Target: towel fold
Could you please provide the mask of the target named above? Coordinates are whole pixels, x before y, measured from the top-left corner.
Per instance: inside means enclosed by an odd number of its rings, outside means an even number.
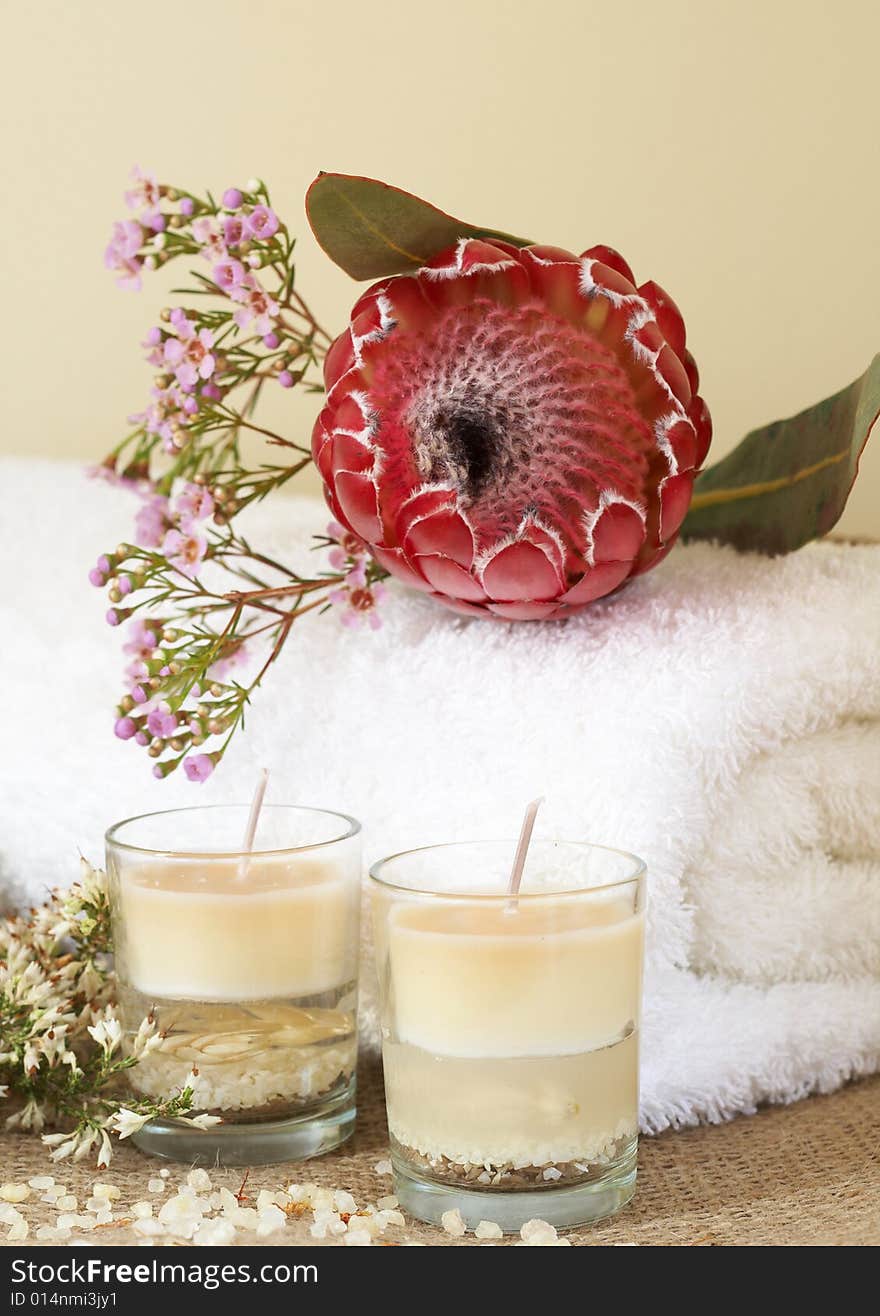
[[[112,708],[121,670],[118,635],[101,629],[102,600],[84,581],[96,554],[128,534],[134,504],[59,464],[0,462],[7,513],[1,535],[5,750],[0,765],[0,883],[14,902],[73,876],[76,848],[100,860],[102,830],[118,817],[181,804],[247,799],[258,767],[272,767],[272,798],[343,809],[364,820],[366,859],[443,839],[516,833],[524,802],[543,792],[548,798],[539,824],[546,835],[589,839],[633,850],[648,861],[651,898],[642,1123],[649,1129],[729,1116],[765,1100],[790,1100],[880,1067],[880,969],[877,962],[880,679],[880,547],[821,544],[773,561],[706,545],[678,548],[661,567],[567,623],[505,625],[451,616],[424,597],[392,586],[379,632],[350,632],[332,615],[299,623],[221,770],[203,786],[151,780],[147,758],[111,736]],[[308,536],[323,530],[328,516],[315,501],[276,499],[248,513],[250,538],[307,562]],[[366,1030],[375,1029],[370,974],[366,972]]]
[[[870,974],[880,977],[880,721],[853,721],[783,744],[777,751],[760,755],[742,771],[718,827],[714,829],[702,854],[685,870],[684,882],[694,909],[693,967],[708,972],[722,972],[745,981],[765,982]]]

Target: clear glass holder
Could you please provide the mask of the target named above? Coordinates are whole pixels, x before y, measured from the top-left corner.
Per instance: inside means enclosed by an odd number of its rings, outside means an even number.
[[[639,1041],[644,935],[645,867],[634,855],[586,843],[532,840],[518,893],[507,889],[517,841],[445,844],[393,856],[371,868],[376,957],[380,989],[385,1090],[396,1196],[404,1209],[423,1221],[441,1225],[443,1213],[457,1208],[470,1229],[484,1219],[512,1233],[533,1218],[564,1228],[592,1223],[620,1211],[635,1195],[637,1150]]]
[[[275,1121],[221,1124],[202,1131],[173,1119],[151,1121],[130,1139],[140,1150],[157,1157],[198,1166],[254,1166],[307,1159],[330,1152],[353,1136],[356,1120],[356,1078],[353,1074],[343,1088],[329,1099],[310,1106],[299,1115]]]
[[[111,828],[106,837],[116,969],[125,1049],[137,1062],[125,1073],[132,1100],[162,1110],[131,1136],[142,1151],[181,1162],[208,1165],[252,1165],[297,1160],[329,1152],[352,1135],[356,1116],[357,1004],[361,864],[359,824],[345,815],[301,807],[268,805],[261,810],[253,849],[242,850],[248,806],[197,807],[134,818]],[[152,1018],[155,1035],[144,1048],[143,1023]],[[209,1117],[202,1127],[191,1121],[197,1116]],[[177,1099],[188,1088],[188,1106]]]
[[[497,1223],[505,1233],[518,1233],[527,1220],[539,1218],[561,1229],[594,1224],[616,1214],[632,1200],[635,1194],[637,1171],[637,1139],[632,1139],[628,1148],[620,1157],[607,1165],[596,1179],[553,1188],[541,1187],[517,1190],[459,1187],[420,1175],[407,1157],[392,1149],[393,1185],[401,1207],[420,1220],[440,1227],[445,1211],[459,1209],[468,1230],[473,1230],[483,1219]]]

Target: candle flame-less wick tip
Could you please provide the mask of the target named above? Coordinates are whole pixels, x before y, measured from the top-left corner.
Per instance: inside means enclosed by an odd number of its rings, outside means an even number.
[[[527,806],[524,817],[508,886],[508,898],[505,907],[509,913],[517,909],[519,890],[538,811],[545,798],[541,796],[534,800]]]
[[[260,773],[254,793],[248,817],[242,849],[245,856],[250,854],[254,847],[256,832],[269,778],[269,770],[264,768]],[[239,862],[239,877],[246,877],[249,860],[244,856]]]

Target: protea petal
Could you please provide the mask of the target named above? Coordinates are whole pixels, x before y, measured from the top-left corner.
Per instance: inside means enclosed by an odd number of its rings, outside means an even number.
[[[590,534],[592,549],[591,559],[593,564],[598,565],[614,562],[632,562],[641,548],[646,532],[644,513],[631,505],[621,502],[608,502],[600,511],[590,527]]]
[[[562,583],[559,573],[542,549],[525,540],[503,547],[487,562],[482,571],[482,582],[488,596],[494,601],[507,602],[528,601],[537,602],[556,598],[560,594]]]
[[[682,315],[673,299],[656,282],[650,281],[639,286],[640,294],[652,309],[659,328],[673,352],[683,361],[685,350],[685,327]]]
[[[362,538],[369,544],[381,543],[382,528],[379,517],[376,489],[371,479],[362,474],[344,470],[335,474],[334,485],[339,505],[343,514],[343,520]]]
[[[452,559],[441,554],[432,555],[416,555],[413,560],[423,575],[438,593],[471,602],[486,602],[485,592],[471,574]]]
[[[678,532],[686,514],[691,500],[694,478],[693,471],[671,477],[664,482],[660,491],[660,540],[665,544]]]
[[[473,534],[460,514],[453,510],[441,510],[416,521],[405,536],[403,547],[406,554],[410,556],[425,554],[444,554],[464,568],[470,567],[474,557],[474,545]]]
[[[628,264],[612,247],[594,245],[580,255],[547,244],[522,248],[489,238],[461,240],[415,273],[388,278],[370,287],[356,302],[350,327],[332,346],[324,365],[329,397],[313,431],[313,452],[335,515],[362,538],[390,573],[462,613],[512,621],[566,617],[658,563],[676,538],[712,434],[679,309],[653,280],[638,287]]]

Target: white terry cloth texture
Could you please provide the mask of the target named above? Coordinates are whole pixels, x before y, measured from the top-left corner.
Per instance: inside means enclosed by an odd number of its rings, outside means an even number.
[[[381,631],[351,632],[332,614],[299,622],[220,770],[201,787],[177,775],[158,783],[145,753],[112,737],[113,706],[121,687],[120,635],[102,624],[107,599],[84,579],[97,554],[130,535],[135,501],[60,463],[10,458],[0,462],[3,493],[0,673],[5,697],[0,775],[0,885],[10,906],[75,877],[77,849],[99,863],[105,826],[124,816],[185,804],[248,800],[259,766],[272,768],[269,799],[336,808],[362,818],[367,861],[412,845],[516,833],[525,802],[545,793],[536,835],[593,840],[635,851],[649,862],[650,912],[641,1121],[646,1131],[729,1117],[766,1101],[789,1101],[880,1068],[880,972],[877,931],[880,900],[880,546],[817,545],[774,560],[704,545],[678,547],[666,562],[615,597],[564,623],[502,623],[457,617],[423,596],[392,585]],[[310,534],[322,532],[329,517],[319,502],[277,498],[247,513],[249,538],[279,556],[303,563]],[[372,964],[364,970],[364,1033],[377,1039]]]

